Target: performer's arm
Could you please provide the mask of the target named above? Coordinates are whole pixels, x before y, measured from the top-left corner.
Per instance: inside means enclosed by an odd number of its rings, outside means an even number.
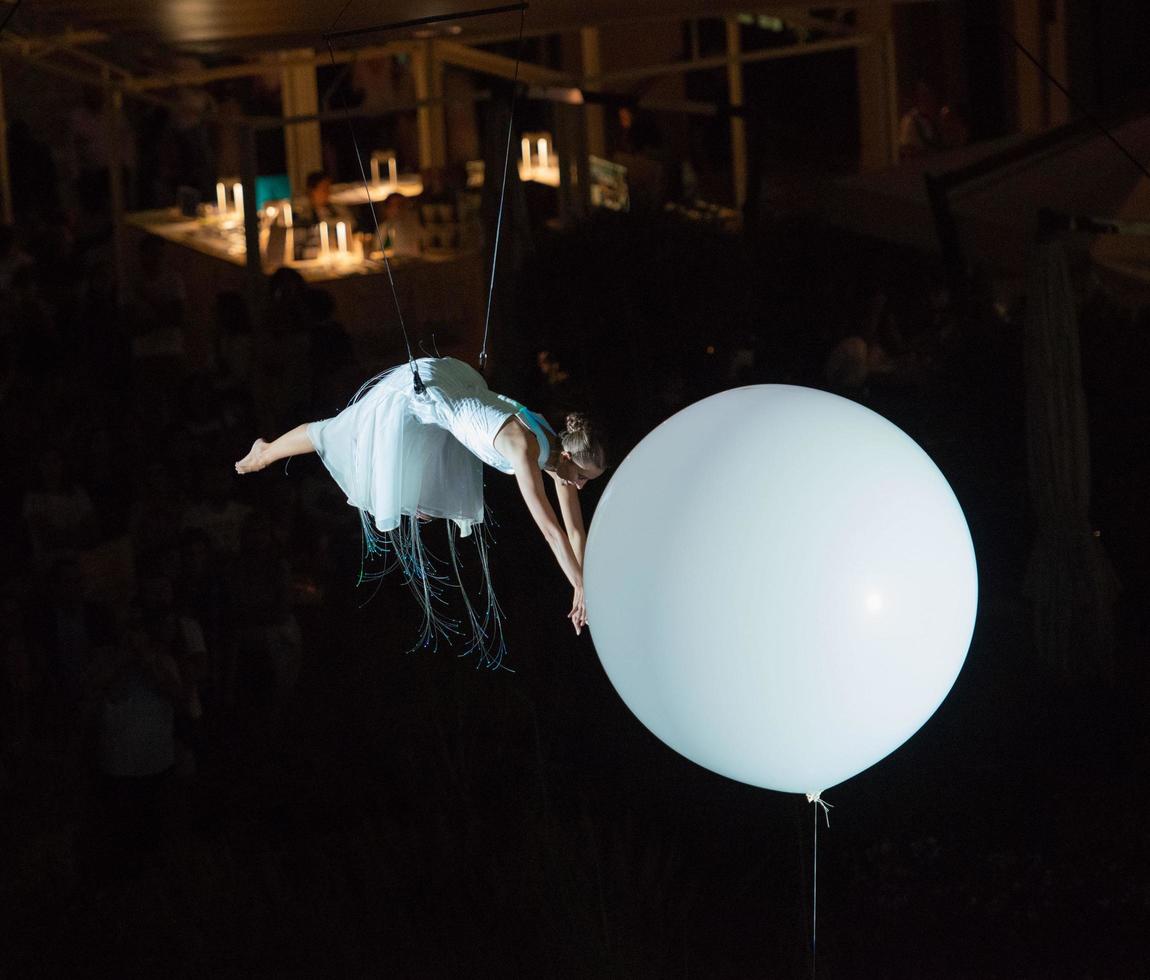
[[[572,548],[572,544],[559,522],[547,497],[536,458],[524,446],[523,451],[514,453],[509,459],[514,471],[518,486],[532,516],[552,551],[561,569],[574,589],[573,605],[569,617],[579,634],[586,620],[583,592],[583,583],[581,563]]]
[[[563,521],[571,548],[581,568],[583,567],[586,536],[578,489],[574,486],[556,480],[556,489]]]

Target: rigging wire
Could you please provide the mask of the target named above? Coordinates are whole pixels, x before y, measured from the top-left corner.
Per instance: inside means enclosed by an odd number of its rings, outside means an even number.
[[[1038,70],[1042,75],[1052,83],[1082,117],[1093,125],[1145,176],[1150,178],[1150,170],[1118,139],[1116,135],[1092,113],[1084,107],[1039,59],[1035,57],[1009,29],[996,21],[995,25],[1004,35]]]
[[[479,355],[479,368],[482,373],[485,368],[487,357],[487,344],[495,283],[497,260],[504,206],[516,101],[518,94],[518,80],[522,49],[525,14],[525,5],[522,10],[518,37],[511,103],[510,107],[500,194],[493,247],[492,260],[482,343]]]
[[[337,67],[332,39],[423,25],[446,20],[455,20],[518,10],[520,14],[511,106],[508,124],[502,180],[493,250],[491,274],[481,350],[479,356],[480,371],[484,368],[487,356],[486,348],[489,331],[496,266],[504,206],[516,101],[527,2],[448,15],[439,15],[384,25],[336,31],[336,27],[354,0],[346,0],[328,32],[323,35],[333,68]],[[392,270],[386,251],[377,213],[372,201],[370,187],[349,106],[345,95],[341,93],[341,105],[352,141],[361,180],[371,213],[375,237],[382,254],[396,313],[398,318],[416,393],[423,394],[426,388],[420,376],[404,319]]]
[[[357,137],[345,95],[341,94],[341,102],[352,143],[374,229],[376,241],[382,255],[396,312],[404,342],[409,366],[412,372],[414,388],[417,394],[423,394],[425,390],[413,353],[402,311],[394,278],[384,243],[375,206],[371,198],[371,193]],[[332,67],[336,67],[334,49],[329,38],[325,36]]]

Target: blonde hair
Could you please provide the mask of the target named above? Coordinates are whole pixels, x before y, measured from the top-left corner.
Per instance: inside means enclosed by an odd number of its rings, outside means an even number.
[[[563,451],[569,454],[576,465],[583,467],[594,467],[601,470],[606,469],[606,455],[599,427],[588,415],[576,412],[566,414],[565,429],[561,434],[560,438]]]

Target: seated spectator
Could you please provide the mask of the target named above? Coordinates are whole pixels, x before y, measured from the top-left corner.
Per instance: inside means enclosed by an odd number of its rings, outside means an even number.
[[[306,192],[304,197],[293,201],[293,221],[295,225],[303,227],[315,226],[326,220],[333,228],[336,222],[342,221],[347,224],[349,233],[355,228],[355,220],[353,212],[345,206],[331,203],[332,177],[326,170],[316,170],[306,176]]]
[[[405,196],[399,193],[392,193],[384,200],[380,217],[380,227],[384,240],[384,247],[397,255],[420,255],[423,231],[419,215]]]
[[[916,83],[912,104],[901,117],[899,129],[899,143],[900,155],[904,158],[923,156],[941,149],[944,145],[940,129],[940,109],[938,99],[933,89],[927,82],[921,80]]]

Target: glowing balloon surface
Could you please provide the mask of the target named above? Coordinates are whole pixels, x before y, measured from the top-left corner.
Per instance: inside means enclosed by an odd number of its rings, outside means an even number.
[[[815,389],[764,384],[723,392],[680,411],[645,437],[614,472],[594,515],[586,550],[585,583],[588,620],[599,658],[619,694],[643,724],[680,754],[716,772],[747,783],[780,791],[819,792],[869,767],[901,745],[932,715],[954,683],[970,644],[977,603],[977,575],[972,544],[964,516],[945,478],[921,448],[893,424],[859,404]]]

